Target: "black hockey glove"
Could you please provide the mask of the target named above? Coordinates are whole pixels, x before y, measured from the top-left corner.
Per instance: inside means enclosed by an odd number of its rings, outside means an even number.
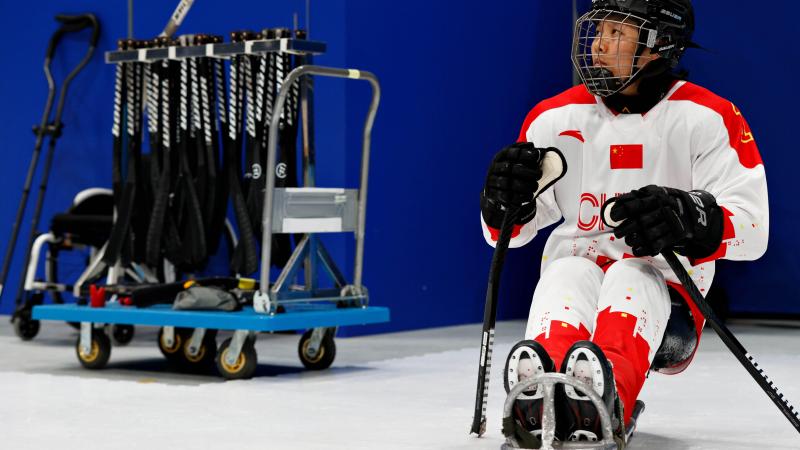
[[[499,229],[502,224],[505,208],[509,207],[520,208],[515,223],[521,225],[529,222],[535,217],[536,209],[535,197],[563,176],[566,171],[566,162],[562,154],[556,148],[536,148],[533,143],[516,143],[504,148],[496,154],[489,168],[481,198],[481,209],[484,220],[488,226]],[[541,167],[547,152],[554,152],[560,161],[545,168]]]
[[[688,192],[677,189],[650,185],[606,201],[602,208],[601,215],[605,223],[611,227],[615,227],[614,234],[617,238],[624,238],[626,244],[632,248],[634,256],[657,256],[662,250],[673,248],[677,253],[692,258],[704,258],[714,253],[721,243],[723,231],[723,213],[712,194],[704,191],[694,191]]]

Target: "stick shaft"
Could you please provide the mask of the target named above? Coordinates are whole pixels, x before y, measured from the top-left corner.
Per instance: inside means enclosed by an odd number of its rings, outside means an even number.
[[[509,208],[505,213],[499,237],[495,247],[491,265],[484,312],[484,318],[481,342],[481,347],[474,414],[473,420],[470,432],[480,436],[484,434],[486,429],[486,408],[488,400],[488,389],[490,376],[491,362],[500,281],[500,277],[505,259],[518,210]]]

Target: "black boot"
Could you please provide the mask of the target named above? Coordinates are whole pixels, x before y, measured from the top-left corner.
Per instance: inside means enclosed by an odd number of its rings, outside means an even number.
[[[555,371],[555,365],[543,347],[537,342],[530,340],[522,340],[511,349],[505,365],[504,378],[504,384],[507,393],[519,383],[531,378],[545,373]],[[530,390],[525,391],[515,402],[513,416],[518,425],[538,439],[541,435],[541,421],[543,406],[542,392],[537,392],[537,386],[533,386]]]
[[[617,393],[611,363],[596,344],[589,341],[578,341],[568,350],[562,363],[561,372],[569,376],[573,376],[594,388],[595,392],[600,395],[612,420],[612,430],[615,435],[621,435],[623,430],[621,426],[622,411],[621,406]],[[565,441],[596,441],[602,439],[602,426],[599,413],[589,397],[569,385],[565,384],[559,393],[560,397],[557,413],[558,419],[558,429],[557,434]]]

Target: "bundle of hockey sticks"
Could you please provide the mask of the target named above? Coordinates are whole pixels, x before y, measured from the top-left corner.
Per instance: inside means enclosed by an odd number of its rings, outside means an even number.
[[[200,115],[198,108],[189,111],[189,102],[199,106],[199,89],[192,89],[192,82],[200,83],[195,61],[195,76],[189,77],[189,61],[164,61],[154,63],[130,62],[118,64],[116,70],[114,102],[114,135],[112,181],[115,200],[116,218],[103,260],[110,266],[118,262],[144,262],[156,267],[164,256],[180,270],[191,271],[203,267],[208,256],[206,229],[211,229],[210,215],[215,211],[224,218],[225,203],[214,201],[214,196],[221,187],[213,180],[219,165],[213,154],[213,145],[203,148],[205,131],[195,120],[189,128],[189,114]],[[168,46],[169,38],[162,37],[149,41],[120,41],[120,50]],[[143,154],[143,115],[146,111],[149,153]],[[206,206],[206,215],[201,205]],[[209,129],[214,125],[207,122]]]
[[[217,251],[225,229],[228,195],[232,203],[239,238],[231,252],[230,268],[232,273],[249,274],[258,269],[257,245],[261,234],[265,177],[261,170],[266,160],[266,140],[274,99],[286,74],[303,60],[286,52],[261,54],[240,54],[232,56],[226,80],[223,60],[206,56],[145,62],[118,63],[115,83],[113,183],[116,208],[116,219],[103,261],[110,266],[118,262],[140,262],[157,269],[167,261],[180,272],[192,273],[205,268],[210,257]],[[297,186],[296,151],[299,94],[299,86],[294,85],[280,121],[279,171],[276,186]],[[120,41],[120,50],[211,44],[223,42],[220,36],[195,35],[180,37],[176,42],[165,36],[145,41]],[[302,32],[279,28],[257,32],[231,32],[231,42],[303,36]],[[272,262],[281,267],[292,253],[289,235],[274,236]],[[148,152],[143,152],[145,114]]]
[[[488,390],[500,278],[505,257],[510,241],[514,223],[519,209],[507,208],[504,217],[501,229],[492,260],[486,298],[479,364],[479,369],[473,420],[470,432],[482,437],[486,430],[486,407],[488,400]],[[729,329],[721,322],[700,292],[675,254],[670,250],[666,250],[661,253],[706,320],[733,354],[798,432],[800,432],[800,419],[796,410],[773,383]],[[615,224],[608,218],[604,218],[605,222],[611,226]]]
[[[237,273],[250,274],[258,268],[257,242],[261,237],[264,192],[266,188],[266,177],[262,169],[266,164],[267,141],[275,98],[282,85],[284,77],[295,67],[302,63],[301,57],[282,52],[257,55],[236,55],[231,59],[229,80],[230,86],[227,107],[227,132],[224,137],[226,170],[236,223],[240,234],[239,244],[235,248],[231,262],[231,269]],[[287,106],[282,113],[279,123],[279,152],[275,187],[297,186],[296,151],[299,93],[299,87],[296,83],[292,88]],[[278,39],[292,37],[292,32],[286,28],[264,29],[261,33],[244,31],[231,33],[231,42],[244,42],[261,39]],[[283,266],[292,252],[289,235],[275,235],[272,244],[272,265]],[[244,152],[245,170],[241,169],[242,151]],[[293,34],[300,39],[305,35],[299,30]]]

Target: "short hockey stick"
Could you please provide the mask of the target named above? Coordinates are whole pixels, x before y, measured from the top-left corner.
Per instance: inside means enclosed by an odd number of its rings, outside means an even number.
[[[211,58],[198,58],[200,107],[202,127],[204,142],[203,148],[208,172],[207,178],[208,186],[206,192],[205,204],[207,241],[207,250],[209,254],[215,254],[218,247],[225,217],[225,212],[221,205],[227,206],[227,198],[222,191],[223,177],[218,175],[221,169],[219,161],[219,135],[218,124],[215,107],[216,96],[214,76]],[[212,43],[214,38],[210,36],[202,36],[196,40],[198,45]]]
[[[490,270],[484,314],[484,318],[475,407],[471,433],[481,436],[486,432],[486,407],[488,400],[488,390],[496,314],[501,272],[519,209],[507,207],[502,223],[499,237],[496,243]],[[538,182],[539,186],[533,197],[534,201],[543,192],[550,188],[566,174],[568,168],[566,159],[558,149],[548,149],[542,153],[540,163],[542,171],[542,176]]]
[[[123,146],[127,151],[127,155],[119,160],[122,165],[122,160],[127,159],[126,175],[118,202],[115,198],[115,217],[114,222],[107,246],[107,250],[103,257],[103,262],[109,266],[113,266],[123,254],[123,250],[130,241],[129,233],[136,202],[137,169],[139,165],[136,161],[138,156],[138,142],[141,138],[137,125],[139,121],[136,117],[141,111],[137,104],[138,95],[137,90],[137,74],[140,69],[136,63],[126,63],[127,67],[125,71],[125,84],[126,96],[124,109],[127,143],[123,136]],[[132,49],[138,48],[138,43],[132,40],[128,40],[127,48]],[[121,168],[118,173],[122,173]]]
[[[225,114],[225,95],[218,92],[224,91],[224,75],[221,62],[212,58],[206,58],[207,67],[210,123],[212,146],[210,147],[212,154],[209,159],[214,161],[215,175],[214,213],[210,228],[212,239],[209,246],[212,252],[216,251],[221,237],[226,219],[228,207],[228,183],[226,177],[226,169],[225,160],[220,143],[220,135],[224,134],[225,124],[224,120]],[[222,42],[222,38],[218,36],[210,36],[210,43]]]
[[[263,194],[260,188],[263,184],[264,178],[262,172],[261,124],[264,113],[264,103],[267,89],[266,84],[268,61],[268,55],[252,56],[247,55],[244,60],[245,72],[245,93],[247,108],[246,126],[245,155],[246,164],[243,191],[246,191],[246,202],[254,230],[258,235],[260,222]],[[247,39],[255,39],[257,35],[253,33],[247,33]]]
[[[704,298],[685,269],[678,260],[676,255],[670,251],[664,251],[661,253],[683,286],[688,292],[692,300],[701,312],[706,320],[733,354],[786,417],[795,429],[800,433],[800,419],[797,412],[759,366],[754,359],[732,333],[719,319]]]
[[[161,172],[155,177],[157,181],[154,187],[154,199],[149,221],[146,239],[146,249],[145,258],[148,264],[154,266],[158,264],[161,258],[162,242],[169,200],[171,184],[171,162],[173,158],[171,151],[172,136],[170,106],[171,79],[170,72],[170,64],[167,59],[159,63],[161,67],[159,81],[161,86],[157,87],[160,91],[161,109],[158,118],[160,130],[160,144],[158,148],[158,156],[153,154],[153,167],[151,171],[156,172],[156,165]],[[160,44],[164,46],[168,45],[167,39],[159,39]],[[159,69],[154,67],[154,73]]]
[[[248,274],[256,271],[258,267],[258,257],[256,253],[256,239],[247,209],[246,202],[240,181],[241,167],[242,103],[242,93],[244,86],[242,55],[233,56],[230,66],[230,89],[228,107],[228,131],[225,144],[225,160],[229,191],[234,213],[239,230],[240,240],[234,251],[231,261],[231,268],[235,273]],[[231,42],[240,42],[240,33],[231,33]]]
[[[189,125],[191,104],[189,99],[192,81],[189,76],[189,60],[180,61],[179,134],[180,144],[178,148],[178,175],[174,194],[178,205],[176,221],[179,225],[184,244],[183,253],[187,262],[184,269],[197,270],[205,264],[207,258],[205,233],[202,209],[194,183],[194,177],[188,161],[191,142]],[[181,45],[188,44],[183,39]]]
[[[479,367],[473,420],[470,432],[482,436],[486,430],[486,408],[488,400],[488,390],[490,375],[492,351],[494,340],[494,333],[501,273],[511,237],[515,220],[518,214],[518,209],[507,208],[502,223],[499,239],[496,243],[491,265],[486,297],[479,363]]]

